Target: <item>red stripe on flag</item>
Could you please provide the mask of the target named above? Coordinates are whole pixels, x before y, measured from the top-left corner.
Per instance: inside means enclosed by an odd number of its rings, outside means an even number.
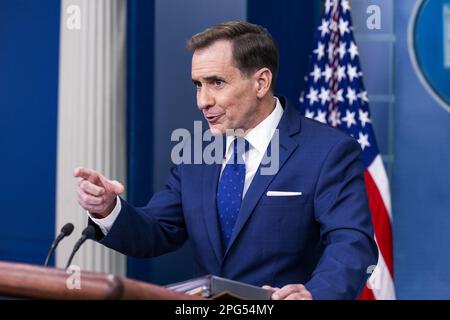
[[[376,299],[371,289],[368,288],[366,284],[363,291],[359,297],[359,300],[376,300]]]
[[[369,206],[372,213],[372,219],[374,227],[374,230],[379,248],[382,255],[388,268],[392,278],[394,273],[393,266],[392,232],[391,222],[385,205],[378,188],[370,173],[366,170],[364,175],[365,177],[365,182],[369,200]]]

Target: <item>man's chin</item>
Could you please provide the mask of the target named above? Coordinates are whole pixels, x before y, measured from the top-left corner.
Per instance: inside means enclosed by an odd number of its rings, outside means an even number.
[[[213,135],[224,135],[226,131],[223,127],[222,125],[213,125],[209,124],[209,126],[210,130]]]
[[[214,136],[223,135],[235,136],[244,137],[247,132],[243,129],[237,129],[227,128],[225,125],[221,124],[216,124],[212,125],[208,123],[209,127],[209,129]]]

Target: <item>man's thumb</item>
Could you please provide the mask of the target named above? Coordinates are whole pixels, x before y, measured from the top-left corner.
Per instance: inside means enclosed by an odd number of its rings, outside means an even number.
[[[112,186],[112,191],[113,191],[118,195],[124,192],[124,187],[120,182],[113,180],[114,181],[110,181]]]

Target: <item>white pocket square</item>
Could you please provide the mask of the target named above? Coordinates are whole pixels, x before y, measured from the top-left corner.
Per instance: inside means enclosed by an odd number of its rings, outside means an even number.
[[[296,192],[278,191],[267,191],[266,196],[301,196],[302,194],[302,192]]]

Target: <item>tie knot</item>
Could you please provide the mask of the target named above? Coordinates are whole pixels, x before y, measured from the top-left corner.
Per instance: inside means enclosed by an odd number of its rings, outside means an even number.
[[[250,146],[248,141],[244,138],[236,138],[233,142],[233,149],[234,153],[240,156],[241,156],[246,152],[248,151]]]

